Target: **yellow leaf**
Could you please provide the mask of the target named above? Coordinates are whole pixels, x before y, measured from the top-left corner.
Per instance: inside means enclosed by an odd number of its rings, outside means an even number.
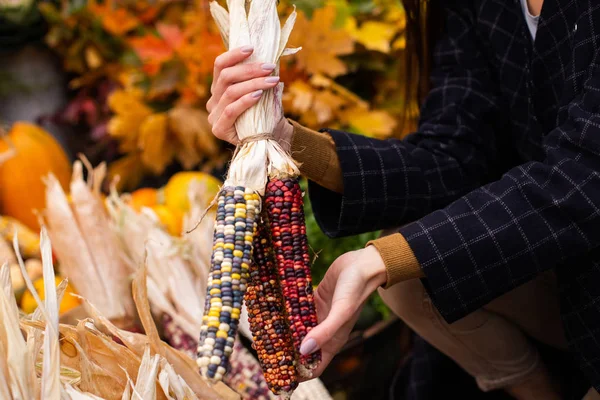
[[[357,29],[355,18],[348,18],[345,27],[349,34],[358,42],[365,46],[367,49],[381,52],[386,54],[390,52],[390,42],[398,29],[397,24],[374,21],[369,21],[365,22]]]
[[[107,127],[109,134],[119,140],[120,151],[125,152],[134,151],[137,147],[137,140],[141,124],[153,112],[140,99],[140,94],[135,91],[116,90],[108,97],[108,103],[111,110],[116,113],[109,122]]]
[[[146,168],[157,175],[161,174],[172,160],[174,153],[174,146],[173,141],[168,139],[168,133],[167,129],[168,123],[167,115],[164,113],[158,113],[150,116],[143,121],[140,127],[138,145],[141,152],[141,160]]]
[[[141,100],[142,91],[130,90],[125,91],[123,90],[116,90],[108,97],[108,103],[111,110],[118,114],[129,114],[133,113],[137,116],[142,114],[146,116],[151,114],[151,110]]]
[[[85,50],[85,57],[86,63],[90,69],[95,69],[99,67],[103,64],[103,59],[99,52],[92,46],[88,46]]]
[[[313,87],[321,89],[326,88],[337,95],[342,98],[348,103],[365,108],[368,108],[368,103],[362,99],[354,93],[347,89],[343,86],[328,78],[318,74],[314,75],[310,78],[310,83]]]
[[[384,138],[390,136],[397,124],[395,119],[385,111],[370,111],[370,110],[357,107],[346,111],[343,113],[342,118],[346,123],[356,130],[365,135],[373,137]]]
[[[336,6],[329,5],[314,11],[312,20],[308,20],[302,12],[298,12],[295,28],[292,32],[290,40],[291,47],[303,47],[295,56],[299,68],[311,74],[321,73],[333,77],[347,73],[347,66],[336,57],[352,53],[355,43],[346,30],[333,28],[336,16]]]
[[[314,96],[313,89],[309,84],[301,80],[296,80],[290,85],[288,90],[284,92],[283,98],[284,108],[290,112],[297,115],[301,115],[308,111],[312,104]]]
[[[199,163],[202,156],[212,156],[218,152],[218,146],[211,131],[211,128],[208,122],[208,115],[205,111],[182,105],[169,110],[168,119],[169,132],[179,141],[176,151],[176,157],[185,169],[190,169]]]
[[[392,47],[393,50],[402,50],[406,48],[406,37],[407,36],[403,35],[399,37],[393,42]]]
[[[335,113],[337,113],[345,103],[343,99],[329,91],[321,91],[316,93],[315,98],[312,109],[315,114],[317,121],[320,125],[332,119]]]
[[[138,153],[132,153],[110,163],[108,169],[108,181],[113,182],[117,177],[116,189],[120,192],[127,190],[131,190],[138,186],[144,174],[144,168]]]

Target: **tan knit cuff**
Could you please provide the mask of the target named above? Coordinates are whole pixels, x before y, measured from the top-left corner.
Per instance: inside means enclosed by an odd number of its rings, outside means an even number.
[[[425,277],[419,263],[404,236],[399,233],[396,233],[391,235],[379,238],[368,242],[367,245],[374,245],[379,252],[386,266],[387,280],[384,289],[388,288],[399,282],[407,280]]]
[[[341,168],[333,139],[328,134],[317,132],[308,128],[304,127],[293,120],[289,120],[294,129],[291,141],[291,153],[293,158],[297,162],[302,175],[322,186],[337,193],[343,193],[343,181]]]

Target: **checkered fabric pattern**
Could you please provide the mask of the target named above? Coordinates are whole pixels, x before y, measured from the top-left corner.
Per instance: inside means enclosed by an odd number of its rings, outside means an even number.
[[[518,0],[451,0],[442,2],[447,8],[446,35],[436,48],[434,56],[433,89],[423,107],[419,130],[404,140],[378,140],[331,130],[343,171],[344,195],[335,194],[311,182],[309,190],[319,224],[329,236],[340,236],[398,226],[409,243],[427,276],[425,283],[437,307],[447,321],[453,322],[547,269],[554,268],[559,278],[563,320],[571,346],[582,368],[596,388],[600,389],[600,200],[600,0],[545,0],[535,41],[531,39]]]

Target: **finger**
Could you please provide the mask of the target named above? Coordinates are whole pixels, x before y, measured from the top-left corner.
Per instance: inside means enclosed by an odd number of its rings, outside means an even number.
[[[354,314],[357,309],[353,304],[348,301],[341,301],[333,304],[327,317],[307,334],[302,343],[300,349],[300,354],[305,355],[310,354],[322,348],[331,341],[342,328],[348,323],[352,321]]]
[[[213,109],[214,115],[220,115],[225,108],[246,95],[262,90],[270,89],[277,85],[279,81],[279,77],[272,76],[257,78],[247,81],[238,83],[230,86],[226,89],[217,105]]]
[[[236,119],[245,111],[253,105],[257,103],[263,92],[261,89],[252,93],[246,95],[224,108],[217,121],[213,125],[213,134],[220,139],[224,139],[226,135],[234,125]]]
[[[213,83],[218,80],[222,70],[229,67],[233,66],[239,63],[250,56],[254,50],[252,46],[243,46],[238,48],[230,50],[226,52],[219,55],[215,60],[213,74]]]
[[[309,378],[299,375],[298,380],[302,382],[314,379],[320,377],[321,375],[331,362],[335,354],[330,353],[328,352],[324,352],[317,368],[311,371],[311,375]]]
[[[275,64],[269,63],[254,63],[250,64],[242,64],[229,67],[223,70],[217,80],[214,80],[214,85],[211,91],[213,96],[218,101],[228,87],[234,84],[250,80],[255,78],[264,77],[272,73],[276,67]]]
[[[334,338],[324,345],[322,349],[322,357],[316,369],[312,371],[312,375],[311,379],[314,378],[319,377],[329,365],[332,360],[340,351],[348,341],[350,332],[351,332],[360,314],[361,313],[356,313],[356,315],[342,327],[334,337]]]
[[[318,286],[314,293],[314,298],[317,315],[318,321],[324,321],[328,315],[330,311],[331,305],[331,298],[327,299],[322,296]]]

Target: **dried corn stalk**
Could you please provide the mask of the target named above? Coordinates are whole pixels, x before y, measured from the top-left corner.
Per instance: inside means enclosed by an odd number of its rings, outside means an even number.
[[[106,318],[99,315],[95,306],[88,306],[95,316],[98,326],[91,320],[82,320],[76,327],[58,323],[58,305],[66,287],[66,280],[56,287],[52,263],[52,251],[46,232],[42,230],[41,239],[45,300],[41,301],[25,271],[25,267],[19,252],[16,237],[14,242],[15,252],[26,282],[38,304],[38,308],[32,315],[19,317],[18,310],[13,297],[9,271],[6,265],[0,271],[0,340],[0,398],[8,400],[32,399],[36,398],[70,400],[81,399],[110,400],[115,399],[140,400],[160,400],[229,399],[240,398],[222,384],[212,388],[199,376],[192,359],[183,357],[169,346],[159,340],[156,333],[149,337],[120,330]],[[144,315],[144,326],[148,332],[156,331],[152,320],[148,318],[148,302],[144,288],[145,274],[142,268],[137,280],[136,299],[140,315]],[[111,334],[119,336],[126,345],[119,344],[112,340]],[[148,349],[150,345],[161,349],[152,356]],[[27,341],[23,337],[21,329],[26,333]]]
[[[124,256],[114,233],[110,228],[110,220],[103,206],[99,192],[99,186],[104,176],[102,166],[94,171],[90,169],[88,182],[84,182],[82,162],[76,161],[71,186],[72,207],[59,183],[52,174],[46,178],[46,201],[47,207],[43,215],[56,254],[60,262],[61,272],[70,279],[78,292],[93,303],[106,316],[117,323],[127,325],[133,320],[134,310],[129,288],[129,266],[124,260]]]

